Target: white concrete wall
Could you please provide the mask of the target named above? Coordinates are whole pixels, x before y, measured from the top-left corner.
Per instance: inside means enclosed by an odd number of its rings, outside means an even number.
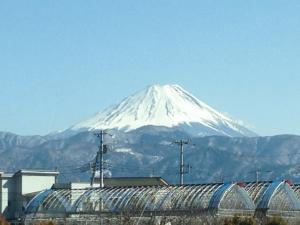
[[[72,191],[71,194],[71,202],[72,204],[80,197],[83,192],[84,191],[72,190],[75,189],[81,189],[88,188],[90,187],[90,183],[86,182],[87,183],[73,183],[72,181],[71,186]]]
[[[43,190],[51,188],[55,182],[55,178],[58,173],[52,173],[34,171],[30,171],[22,172],[24,171],[19,171],[13,175],[6,175],[0,172],[0,213],[4,215],[7,219],[15,219],[20,217],[23,215],[25,207],[30,199],[30,195],[28,196],[24,196],[27,194],[39,192]]]
[[[90,183],[86,182],[82,183],[84,182],[80,183],[72,182],[71,185],[71,189],[79,189],[90,188]]]
[[[8,192],[9,190],[8,185],[8,181],[6,180],[1,179],[1,211],[0,211],[3,215],[5,209],[7,208],[8,204]]]
[[[28,175],[24,174],[23,176],[22,174],[21,185],[21,194],[24,195],[29,193],[38,192],[47,189],[51,188],[51,187],[55,182],[55,176],[51,176],[35,175]]]
[[[14,217],[17,218],[22,217],[26,206],[28,203],[26,199],[25,200],[24,195],[37,192],[43,191],[43,190],[51,188],[52,186],[55,182],[55,176],[50,175],[36,174],[19,174],[15,177],[15,181],[17,192],[15,196],[14,203]]]
[[[1,180],[1,187],[0,192],[1,197],[0,208],[0,213],[7,217],[9,217],[12,215],[7,211],[11,211],[8,207],[9,201],[10,203],[10,208],[12,208],[12,198],[14,194],[15,190],[13,185],[13,181],[11,177],[2,177]]]
[[[43,190],[51,188],[52,186],[55,182],[55,175],[50,175],[42,173],[28,173],[18,172],[13,176],[15,189],[16,189],[16,192],[12,198],[13,198],[12,210],[14,213],[13,217],[15,218],[19,218],[23,216],[24,210],[26,206],[28,203],[28,199],[26,199],[24,195],[37,192],[43,191]]]

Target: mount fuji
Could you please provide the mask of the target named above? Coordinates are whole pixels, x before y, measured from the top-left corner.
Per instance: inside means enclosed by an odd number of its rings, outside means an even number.
[[[240,124],[236,121],[224,115],[198,99],[178,85],[152,85],[126,98],[118,104],[107,108],[84,121],[77,123],[62,133],[77,133],[83,131],[91,131],[101,129],[115,129],[127,132],[143,127],[148,126],[160,127],[172,129],[182,130],[192,135],[199,136],[204,136],[217,135],[233,137],[242,136],[257,136],[256,134]]]
[[[159,176],[171,183],[178,183],[179,148],[171,142],[184,138],[192,138],[192,145],[185,145],[184,158],[186,163],[193,166],[191,173],[185,175],[185,183],[200,183],[228,181],[253,181],[257,178],[255,171],[272,171],[272,173],[261,174],[260,178],[266,180],[274,180],[291,179],[299,183],[300,177],[298,172],[300,157],[300,136],[292,135],[285,135],[260,137],[241,125],[233,119],[226,116],[201,101],[177,85],[153,85],[126,98],[117,105],[110,107],[90,118],[73,126],[66,130],[55,134],[43,136],[22,136],[12,133],[0,132],[0,160],[1,170],[15,171],[22,168],[35,169],[49,169],[58,168],[61,173],[60,179],[65,182],[85,180],[89,180],[90,162],[94,161],[99,142],[93,131],[100,129],[111,129],[104,140],[109,146],[105,159],[107,163],[107,174],[116,177],[134,177]]]

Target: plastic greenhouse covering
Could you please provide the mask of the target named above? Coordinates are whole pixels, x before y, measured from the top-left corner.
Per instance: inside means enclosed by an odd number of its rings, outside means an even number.
[[[235,211],[239,212],[243,211],[254,212],[256,210],[300,211],[300,202],[296,192],[299,189],[297,185],[291,186],[285,180],[281,182],[238,183],[224,184],[220,183],[177,186],[176,185],[164,186],[122,187],[88,188],[90,189],[51,189],[41,192],[32,199],[27,206],[25,213],[29,217],[33,217],[39,215],[59,215],[82,214],[117,213],[123,213],[158,212],[202,212]]]

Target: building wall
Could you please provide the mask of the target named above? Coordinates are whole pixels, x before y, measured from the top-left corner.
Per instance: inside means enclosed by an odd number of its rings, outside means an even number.
[[[72,182],[71,185],[71,189],[79,189],[90,188],[90,183],[86,182]]]
[[[17,219],[23,217],[25,207],[31,198],[35,194],[43,190],[51,188],[55,181],[58,173],[52,172],[47,172],[29,171],[23,172],[22,170],[10,176],[0,175],[0,213],[4,215],[8,219]]]
[[[26,198],[26,195],[32,193],[39,192],[43,190],[51,188],[51,187],[55,182],[55,176],[46,174],[35,174],[19,173],[14,176],[16,185],[15,184],[16,190],[16,194],[14,200],[13,208],[14,212],[14,218],[20,218],[24,215],[24,211],[26,206],[30,199]]]
[[[12,206],[12,200],[11,202],[14,193],[13,186],[12,182],[13,182],[11,177],[1,177],[0,183],[1,182],[0,197],[1,201],[0,204],[0,213],[4,215],[6,218],[11,217],[11,215],[9,213],[9,208],[13,207]]]
[[[26,175],[26,174],[21,176],[21,194],[23,195],[35,192],[39,192],[39,191],[51,188],[51,187],[55,182],[55,176],[35,175]]]

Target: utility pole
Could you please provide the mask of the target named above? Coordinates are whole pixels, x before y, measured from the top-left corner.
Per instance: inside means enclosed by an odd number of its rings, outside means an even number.
[[[103,156],[107,151],[107,145],[104,145],[103,143],[104,135],[108,134],[108,133],[102,130],[100,132],[93,134],[96,135],[99,139],[100,143],[96,157],[95,162],[95,163],[93,166],[93,171],[91,179],[91,185],[93,188],[95,178],[95,174],[97,169],[97,165],[99,164],[100,187],[103,188],[104,186],[104,175],[103,177],[104,168],[103,164],[104,164]]]
[[[151,173],[150,177],[155,177],[155,176],[154,173],[155,175],[155,170],[153,166],[151,169]]]
[[[260,174],[265,173],[272,173],[272,171],[268,170],[265,171],[263,170],[258,169],[255,171],[256,175],[256,184],[260,183],[259,182],[259,178]]]
[[[184,152],[183,146],[188,144],[190,143],[186,140],[181,139],[181,140],[176,141],[172,142],[180,146],[180,162],[179,167],[180,181],[180,185],[183,185],[184,181],[184,177],[183,177],[185,172],[184,171],[184,159],[183,150]]]

